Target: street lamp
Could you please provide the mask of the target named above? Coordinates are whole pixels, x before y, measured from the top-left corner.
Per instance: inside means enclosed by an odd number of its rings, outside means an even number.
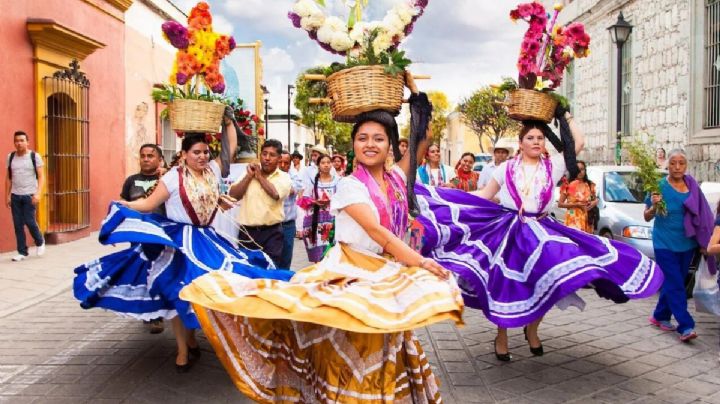
[[[617,22],[608,28],[612,40],[617,46],[617,94],[616,149],[616,161],[619,166],[622,162],[622,157],[621,153],[622,113],[622,71],[623,67],[622,62],[622,50],[632,31],[633,26],[625,20],[622,12],[620,12]]]
[[[288,86],[288,103],[287,114],[288,112],[287,119],[287,128],[288,132],[287,135],[288,137],[287,148],[289,152],[291,149],[291,99],[293,91],[295,87],[294,85],[290,84]]]
[[[261,88],[263,92],[264,97],[264,101],[265,129],[265,138],[268,139],[269,137],[269,120],[268,122],[269,117],[268,113],[269,109],[269,95],[270,93],[265,85],[261,85]]]

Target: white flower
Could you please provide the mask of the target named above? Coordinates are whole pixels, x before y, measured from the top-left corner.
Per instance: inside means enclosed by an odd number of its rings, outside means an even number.
[[[371,30],[369,24],[364,22],[357,22],[350,33],[350,38],[356,42],[361,43],[364,41],[365,37]]]
[[[348,55],[353,58],[359,58],[361,54],[362,49],[359,47],[354,47],[348,51]]]
[[[395,14],[402,22],[405,25],[409,24],[414,16],[416,16],[419,12],[417,9],[408,3],[402,2],[394,7],[391,11],[391,13]]]
[[[347,35],[347,29],[345,23],[337,17],[333,16],[325,19],[323,25],[319,28],[317,32],[318,40],[323,43],[329,44],[332,40],[335,33],[342,32]]]
[[[324,14],[320,12],[311,15],[311,16],[301,18],[301,27],[307,31],[311,31],[320,28],[324,23],[326,18]]]
[[[317,6],[313,0],[299,0],[292,8],[293,12],[301,17],[308,17],[315,13],[320,11]]]
[[[392,13],[387,14],[383,21],[383,25],[386,30],[394,34],[401,33],[405,30],[405,25],[396,13]]]
[[[355,45],[355,41],[353,41],[347,33],[341,32],[336,32],[333,36],[330,45],[333,49],[339,52],[343,52],[349,50]]]
[[[386,31],[381,31],[378,35],[373,42],[373,49],[376,54],[385,51],[393,45],[393,42],[392,42],[394,35]]]

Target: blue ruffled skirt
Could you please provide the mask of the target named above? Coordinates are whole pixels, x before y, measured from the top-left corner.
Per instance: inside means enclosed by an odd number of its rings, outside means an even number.
[[[202,227],[173,222],[161,216],[150,214],[142,214],[113,202],[100,230],[99,240],[102,244],[131,243],[131,248],[99,258],[75,269],[74,294],[84,309],[99,307],[138,319],[149,320],[161,317],[170,318],[179,315],[186,327],[193,329],[200,327],[189,303],[178,298],[180,290],[196,278],[211,271],[229,271],[251,278],[266,278],[288,281],[294,272],[283,270],[275,270],[271,260],[260,250],[237,249],[229,242],[220,236],[210,227]]]

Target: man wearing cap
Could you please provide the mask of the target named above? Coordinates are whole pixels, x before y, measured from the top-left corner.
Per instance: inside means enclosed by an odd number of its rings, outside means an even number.
[[[492,150],[494,160],[485,166],[482,171],[478,181],[478,189],[484,188],[489,182],[495,169],[508,159],[508,158],[513,151],[513,148],[507,144],[509,142],[502,142],[506,139],[501,139]]]

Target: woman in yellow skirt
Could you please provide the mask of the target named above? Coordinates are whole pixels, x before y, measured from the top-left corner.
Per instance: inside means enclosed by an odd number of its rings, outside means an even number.
[[[439,383],[433,374],[413,329],[448,319],[461,324],[463,304],[457,284],[445,269],[431,259],[423,258],[401,240],[407,230],[408,210],[406,178],[411,168],[409,153],[390,170],[385,169],[385,161],[392,145],[399,157],[397,124],[389,112],[375,111],[360,116],[353,129],[352,138],[357,167],[353,174],[342,179],[331,201],[331,211],[336,219],[336,244],[321,262],[298,272],[290,281],[256,280],[230,273],[213,273],[196,280],[181,291],[181,297],[191,302],[210,341],[235,384],[245,395],[259,402],[418,402],[440,402]],[[427,122],[431,109],[425,94],[411,95],[411,112],[424,114],[424,118],[416,121]],[[421,140],[418,155],[423,156],[428,142]],[[425,134],[427,126],[420,124],[412,132]]]

